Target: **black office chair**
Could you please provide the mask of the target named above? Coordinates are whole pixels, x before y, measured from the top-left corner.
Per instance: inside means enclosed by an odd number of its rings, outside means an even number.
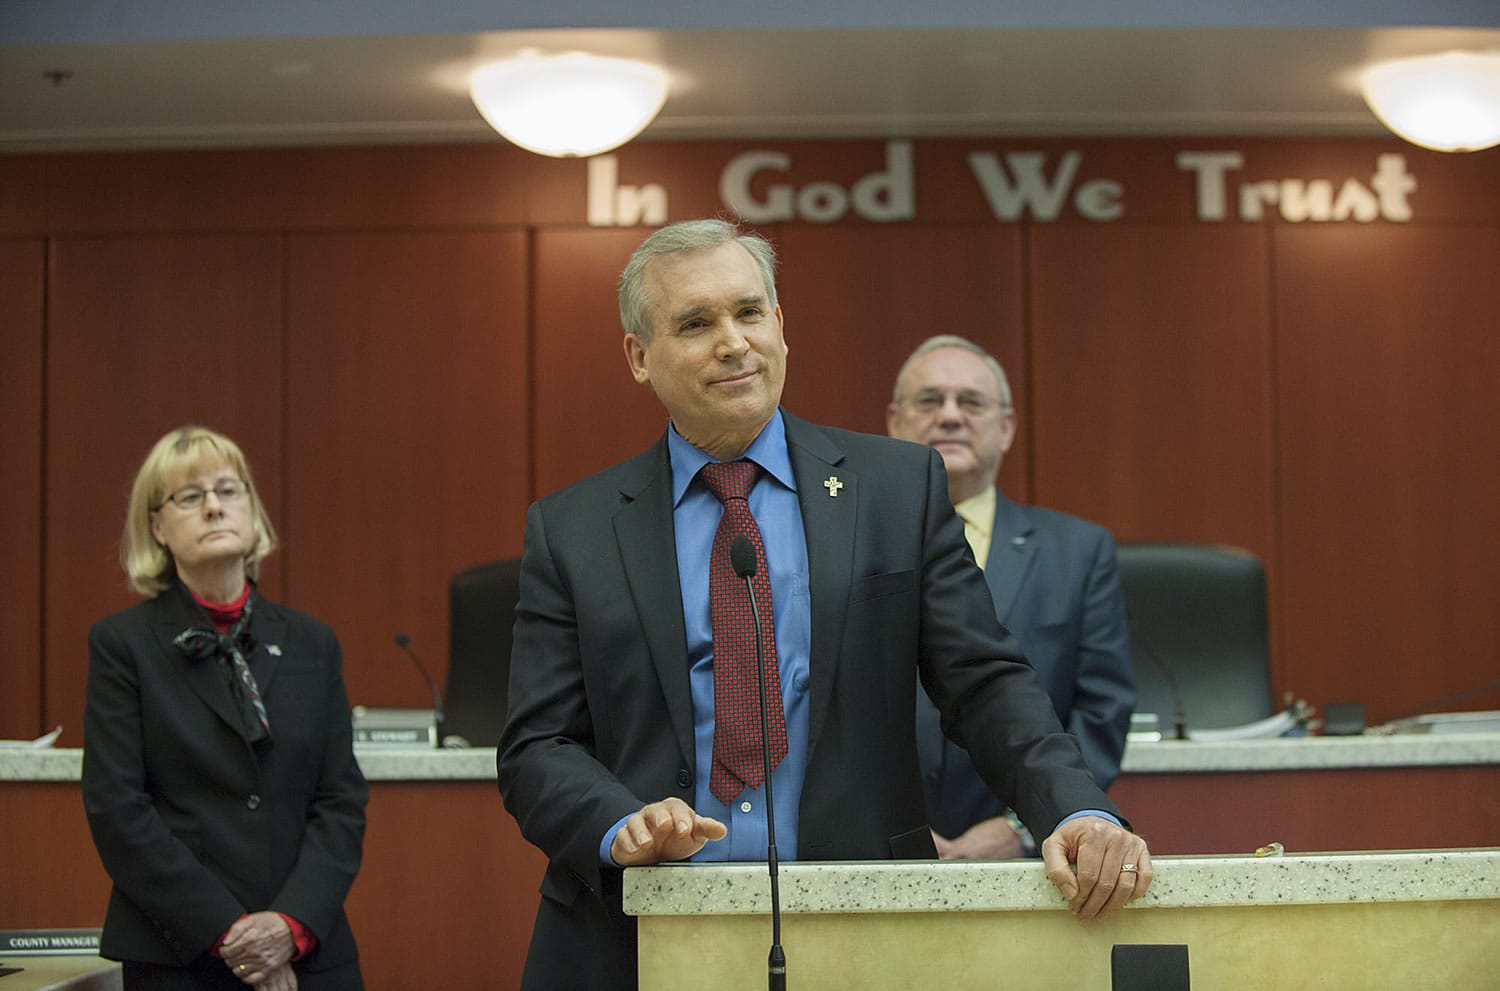
[[[1117,549],[1118,566],[1128,611],[1137,690],[1137,713],[1157,713],[1163,732],[1170,736],[1179,706],[1188,731],[1240,726],[1274,714],[1268,651],[1266,586],[1262,564],[1256,556],[1238,548],[1194,544],[1121,541]]]
[[[508,682],[515,611],[519,595],[520,560],[514,559],[482,564],[455,575],[450,584],[450,653],[446,687],[444,736],[458,736],[474,747],[497,745],[506,717]]]

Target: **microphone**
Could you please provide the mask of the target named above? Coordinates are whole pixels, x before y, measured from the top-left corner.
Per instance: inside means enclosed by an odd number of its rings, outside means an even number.
[[[394,638],[395,645],[404,651],[413,663],[430,689],[433,700],[434,726],[434,746],[442,746],[442,733],[445,720],[441,691],[437,682],[430,676],[414,650],[410,647],[411,639],[405,632],[398,632]]]
[[[1159,658],[1140,635],[1135,618],[1127,608],[1127,625],[1129,629],[1131,644],[1135,651],[1163,676],[1173,709],[1173,719],[1175,738],[1184,742],[1188,737],[1182,695],[1171,667]]]
[[[755,634],[763,770],[765,789],[768,845],[768,862],[773,930],[773,941],[768,958],[768,986],[771,991],[785,991],[786,955],[780,942],[781,926],[779,895],[778,864],[775,840],[775,823],[768,735],[768,703],[765,683],[763,629],[752,580],[758,568],[754,547],[744,535],[734,537],[730,550],[730,562],[735,573],[745,581],[749,595]]]

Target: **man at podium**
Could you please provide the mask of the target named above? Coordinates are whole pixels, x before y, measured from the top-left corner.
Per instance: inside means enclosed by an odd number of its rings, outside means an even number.
[[[934,859],[914,741],[916,674],[940,711],[945,728],[967,744],[984,779],[1040,837],[1049,876],[1082,919],[1108,915],[1144,892],[1151,879],[1149,852],[1098,787],[1014,642],[1001,627],[950,502],[941,456],[920,445],[817,426],[780,408],[787,354],[770,242],[721,220],[671,224],[647,238],[626,265],[619,288],[625,355],[634,380],[651,388],[670,415],[670,425],[651,450],[534,503],[528,512],[513,652],[509,716],[497,757],[498,786],[523,835],[550,857],[522,986],[537,989],[635,986],[635,925],[620,909],[621,868],[684,859],[764,860],[767,823],[755,686],[765,684],[775,830],[787,860]],[[758,652],[749,588],[755,587],[764,648]]]

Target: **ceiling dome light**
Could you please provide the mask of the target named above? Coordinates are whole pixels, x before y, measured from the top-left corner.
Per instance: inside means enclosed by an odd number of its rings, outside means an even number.
[[[1363,72],[1362,83],[1363,96],[1377,118],[1399,137],[1420,146],[1439,151],[1477,151],[1500,144],[1500,54],[1451,52],[1442,54],[1398,59],[1380,63]]]
[[[656,116],[665,101],[669,75],[659,67],[625,59],[570,53],[556,56],[523,56],[483,66],[470,76],[470,97],[488,123],[509,141],[535,153],[556,157],[582,157],[598,154],[620,146],[640,133]]]

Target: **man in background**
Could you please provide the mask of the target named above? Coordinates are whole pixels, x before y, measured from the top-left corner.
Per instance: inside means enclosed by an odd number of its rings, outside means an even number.
[[[996,480],[1003,458],[1014,441],[1017,425],[1009,384],[1000,363],[972,341],[953,335],[938,335],[920,344],[900,369],[886,417],[889,435],[935,447],[944,458],[950,497],[964,523],[966,537],[990,587],[997,617],[1014,635],[1037,674],[1065,728],[1076,737],[1096,784],[1106,789],[1118,774],[1135,697],[1125,604],[1116,567],[1114,542],[1107,529],[1075,517],[1014,502],[999,491]],[[946,858],[996,859],[1036,855],[1036,845],[1017,817],[984,785],[967,751],[942,735],[938,714],[925,693],[919,693],[917,721],[918,743],[929,813],[940,855]]]

